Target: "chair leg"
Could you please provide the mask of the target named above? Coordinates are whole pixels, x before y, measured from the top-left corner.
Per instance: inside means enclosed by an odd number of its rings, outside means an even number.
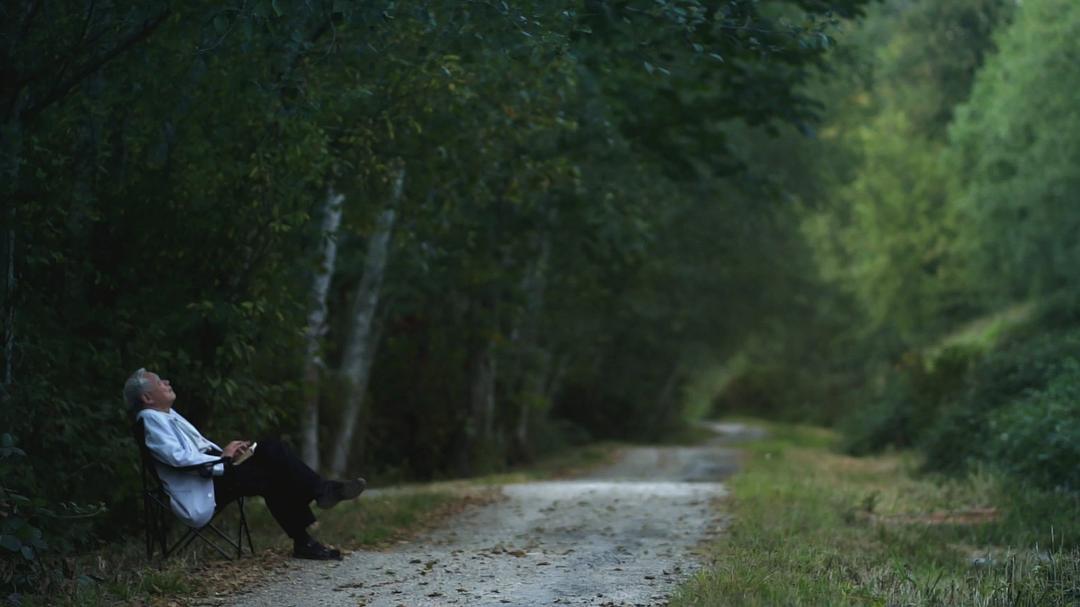
[[[212,525],[209,524],[201,529],[189,529],[183,538],[174,546],[173,551],[185,548],[197,538],[212,548],[228,560],[232,560],[230,554],[223,549],[214,541],[202,534],[206,531],[211,531],[230,545],[232,540],[218,529]]]
[[[239,497],[238,502],[239,516],[236,547],[237,547],[237,560],[243,556],[243,543],[244,525],[245,521],[244,516],[244,497]]]
[[[246,533],[249,554],[254,556],[254,549],[249,526],[246,519],[245,500],[241,496],[238,501],[239,513],[238,547],[238,558],[242,556],[243,550],[244,537]]]
[[[147,497],[143,494],[142,500],[144,540],[144,544],[147,554],[147,560],[152,559],[152,540],[153,536],[151,527],[150,512],[149,504],[147,502]]]
[[[164,509],[160,509],[157,514],[157,532],[158,540],[162,554],[162,564],[169,555],[168,546],[168,529],[169,522],[166,518],[166,514]]]
[[[144,502],[144,513],[147,522],[145,539],[146,543],[148,560],[152,560],[155,547],[160,545],[161,557],[160,567],[164,567],[164,561],[177,552],[185,549],[197,538],[212,548],[226,559],[241,558],[243,555],[245,536],[250,554],[254,555],[253,543],[247,521],[243,498],[238,499],[238,528],[235,540],[213,524],[213,520],[200,529],[188,528],[171,546],[168,539],[168,531],[171,520],[168,515],[172,513],[165,504],[154,502],[148,497]],[[235,549],[236,556],[234,557],[208,534],[214,534],[229,547]]]

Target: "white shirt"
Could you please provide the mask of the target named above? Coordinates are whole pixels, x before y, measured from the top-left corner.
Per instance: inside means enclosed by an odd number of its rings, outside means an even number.
[[[143,409],[136,416],[144,422],[146,445],[158,462],[157,472],[170,499],[170,504],[173,511],[185,524],[198,528],[206,525],[213,516],[215,505],[213,481],[196,470],[177,470],[177,468],[212,462],[220,457],[205,453],[211,449],[222,450],[216,444],[203,437],[194,426],[173,409],[164,412],[153,409]],[[213,476],[224,475],[224,464],[218,463],[212,467]]]

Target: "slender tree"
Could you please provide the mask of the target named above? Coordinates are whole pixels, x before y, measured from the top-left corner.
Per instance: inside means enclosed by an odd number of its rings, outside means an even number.
[[[319,453],[319,383],[321,370],[326,367],[321,355],[321,339],[327,330],[327,297],[337,257],[338,232],[341,220],[343,202],[345,197],[330,186],[327,191],[322,211],[322,219],[319,232],[320,250],[311,288],[310,307],[305,335],[304,380],[305,406],[301,429],[302,457],[309,466],[316,470],[320,468]]]
[[[399,158],[390,163],[389,172],[390,189],[385,206],[379,216],[374,230],[369,237],[363,275],[355,292],[350,320],[352,325],[342,358],[340,373],[347,387],[340,429],[333,446],[330,474],[339,477],[344,475],[358,438],[356,432],[369,383],[371,366],[377,349],[377,333],[374,329],[375,319],[390,251],[390,243],[404,189],[405,179],[405,165]]]

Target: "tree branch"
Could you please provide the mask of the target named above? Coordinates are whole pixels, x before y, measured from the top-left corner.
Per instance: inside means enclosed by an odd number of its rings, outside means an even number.
[[[41,7],[42,3],[40,0],[33,0],[30,5],[25,16],[18,35],[12,42],[12,50],[29,34],[30,26]]]
[[[24,114],[26,121],[31,120],[48,107],[64,98],[69,92],[90,75],[118,56],[129,50],[150,37],[165,20],[169,13],[167,9],[160,14],[144,22],[141,28],[131,33],[113,48],[107,52],[90,60],[80,67],[70,78],[59,84],[46,96],[41,100],[28,107]]]

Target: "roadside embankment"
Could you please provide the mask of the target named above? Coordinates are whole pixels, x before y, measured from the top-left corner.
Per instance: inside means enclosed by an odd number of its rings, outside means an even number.
[[[1080,604],[1079,505],[1075,497],[1022,490],[990,472],[983,472],[961,479],[919,476],[915,456],[906,452],[859,458],[836,454],[831,448],[835,436],[823,429],[768,424],[769,438],[742,444],[746,454],[741,471],[729,480],[732,524],[710,547],[711,565],[694,577],[676,596],[671,605],[885,605],[1044,606]]]

